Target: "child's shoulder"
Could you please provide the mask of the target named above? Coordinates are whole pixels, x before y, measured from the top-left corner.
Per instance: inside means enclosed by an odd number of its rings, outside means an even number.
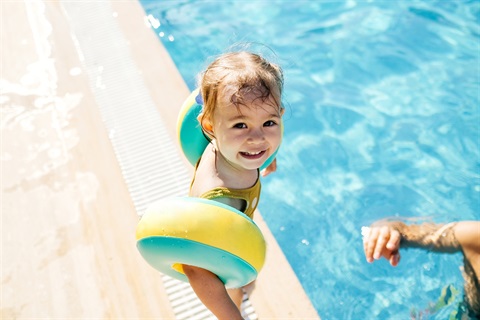
[[[192,184],[191,193],[192,196],[199,196],[215,188],[225,186],[224,181],[221,179],[216,171],[214,151],[205,151],[196,167],[194,179],[194,183]]]

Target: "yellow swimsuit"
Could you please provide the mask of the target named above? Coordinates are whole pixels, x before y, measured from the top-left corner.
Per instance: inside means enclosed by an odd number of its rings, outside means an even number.
[[[261,186],[259,175],[259,169],[258,172],[258,176],[257,180],[253,186],[245,189],[235,189],[224,187],[217,187],[210,190],[202,194],[200,197],[205,199],[214,200],[217,198],[231,198],[244,200],[246,204],[244,212],[247,216],[253,219],[254,212],[256,208],[259,201],[260,196]],[[191,182],[190,191],[196,178],[195,177],[197,168],[200,161],[198,161],[195,167],[194,177]]]

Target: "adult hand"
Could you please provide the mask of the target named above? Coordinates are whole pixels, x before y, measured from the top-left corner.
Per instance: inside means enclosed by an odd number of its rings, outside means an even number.
[[[388,225],[372,225],[364,236],[363,241],[364,249],[366,260],[370,263],[383,257],[389,261],[392,266],[397,266],[400,260],[400,252],[399,254],[401,236],[400,232],[393,228],[387,224]]]

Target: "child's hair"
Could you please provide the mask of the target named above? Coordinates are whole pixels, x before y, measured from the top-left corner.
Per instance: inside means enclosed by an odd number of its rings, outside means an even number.
[[[277,65],[268,61],[259,55],[251,52],[242,51],[223,54],[214,60],[201,75],[199,86],[203,101],[203,112],[200,122],[202,123],[204,118],[211,118],[220,95],[227,90],[233,93],[230,99],[233,105],[238,106],[244,103],[243,96],[248,93],[252,93],[255,99],[260,99],[264,102],[269,99],[273,99],[273,103],[280,109],[283,108],[281,101],[283,86],[283,70]]]

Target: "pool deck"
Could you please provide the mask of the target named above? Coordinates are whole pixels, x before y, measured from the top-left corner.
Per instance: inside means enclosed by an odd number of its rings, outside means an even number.
[[[66,13],[64,1],[1,1],[1,68],[0,72],[1,134],[1,278],[0,314],[2,319],[128,319],[176,319],[159,272],[148,266],[136,249],[135,228],[139,219],[111,141],[112,132],[107,130],[92,88],[101,87],[101,83],[93,83],[86,73],[71,17]],[[133,64],[164,122],[171,139],[175,141],[175,127],[178,110],[190,92],[165,49],[144,22],[145,13],[137,1],[112,1],[105,21],[115,20],[125,40],[121,45],[129,50]],[[320,319],[261,216],[258,212],[255,219],[265,235],[268,245],[266,265],[260,274],[250,301],[259,319]],[[181,165],[191,174],[191,168],[185,160]],[[84,23],[92,23],[87,16]]]

